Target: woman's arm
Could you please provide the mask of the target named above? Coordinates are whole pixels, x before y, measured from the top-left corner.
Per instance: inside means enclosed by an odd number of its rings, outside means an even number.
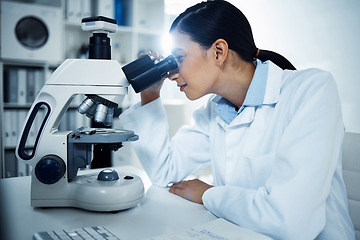
[[[124,128],[132,130],[139,136],[139,140],[132,143],[137,156],[141,162],[149,177],[153,183],[162,186],[167,186],[169,183],[178,182],[182,180],[192,173],[205,165],[210,163],[210,150],[208,134],[209,122],[209,110],[207,107],[199,109],[194,114],[195,125],[191,126],[185,126],[179,129],[175,136],[170,141],[168,131],[168,124],[166,114],[160,98],[159,98],[143,106],[137,105],[125,111],[120,117],[120,121]]]

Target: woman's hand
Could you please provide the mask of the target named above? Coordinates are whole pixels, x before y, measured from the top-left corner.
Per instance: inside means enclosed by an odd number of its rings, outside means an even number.
[[[160,97],[160,91],[163,84],[164,80],[162,80],[158,82],[146,89],[141,92],[141,105],[144,105]],[[145,55],[149,55],[151,57],[153,61],[160,61],[163,57],[158,55],[156,52],[146,51],[146,52],[139,55],[139,57],[141,57]]]
[[[214,187],[198,179],[193,179],[195,180],[183,181],[179,182],[171,186],[169,192],[173,193],[182,197],[188,200],[196,203],[203,204],[202,197],[205,191],[212,187]]]

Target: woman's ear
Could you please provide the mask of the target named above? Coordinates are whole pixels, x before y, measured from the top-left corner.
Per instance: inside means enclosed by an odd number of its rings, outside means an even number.
[[[223,39],[219,39],[214,42],[212,47],[214,54],[215,60],[217,65],[221,67],[223,66],[228,55],[228,51],[229,51],[227,42]]]

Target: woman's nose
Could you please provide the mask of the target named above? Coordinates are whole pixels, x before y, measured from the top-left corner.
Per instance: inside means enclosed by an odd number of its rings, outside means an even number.
[[[179,72],[175,70],[176,71],[170,71],[169,73],[169,77],[168,78],[173,81],[176,81],[180,76]]]

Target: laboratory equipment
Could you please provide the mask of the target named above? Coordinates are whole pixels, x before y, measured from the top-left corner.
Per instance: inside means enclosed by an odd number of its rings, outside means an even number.
[[[162,60],[158,62],[153,61],[149,55],[145,55],[126,65],[122,69],[129,82],[132,86],[136,93],[140,92],[161,80],[163,76],[169,72],[178,68],[175,58],[171,55]]]
[[[2,60],[19,60],[26,61],[45,62],[53,64],[60,64],[63,58],[63,49],[62,45],[63,33],[63,27],[59,27],[63,25],[63,13],[62,8],[43,4],[35,4],[30,1],[0,1],[0,20],[1,24],[0,33],[0,56]],[[51,4],[56,5],[57,3]]]
[[[119,105],[127,93],[129,84],[124,75],[119,64],[116,60],[111,60],[106,58],[97,59],[67,59],[58,67],[45,84],[37,96],[28,113],[16,150],[16,155],[18,159],[33,167],[31,178],[31,205],[35,207],[75,207],[95,211],[116,211],[129,208],[138,204],[144,196],[144,188],[141,178],[133,174],[117,172],[112,169],[104,169],[97,173],[78,170],[90,164],[92,159],[92,150],[95,145],[103,149],[115,151],[122,147],[123,142],[138,140],[138,136],[131,131],[106,128],[95,128],[81,127],[75,130],[59,131],[59,123],[72,102],[75,96],[85,94],[88,98],[80,105],[79,112],[94,115],[97,121],[112,121],[112,109]],[[104,38],[107,33],[114,32],[117,27],[116,23],[106,18],[101,17],[82,20],[83,30],[88,30]],[[36,132],[35,138],[30,138],[29,134],[35,126],[35,120],[40,127]],[[99,47],[107,50],[108,46],[100,46]]]

